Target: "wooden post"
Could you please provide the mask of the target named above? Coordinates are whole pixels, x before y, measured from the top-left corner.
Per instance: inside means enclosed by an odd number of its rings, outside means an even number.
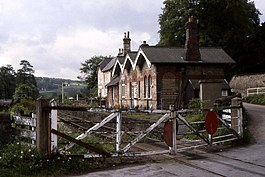
[[[39,99],[38,98],[36,108],[37,106],[37,117],[36,139],[36,143],[37,149],[41,154],[46,155],[50,155],[51,151],[51,139],[50,141],[51,135],[51,128],[49,114],[50,111],[47,109],[44,108],[48,106],[49,106],[49,101],[45,99]]]

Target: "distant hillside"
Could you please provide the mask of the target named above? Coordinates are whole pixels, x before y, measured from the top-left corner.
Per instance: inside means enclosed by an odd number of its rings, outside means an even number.
[[[37,86],[41,95],[47,98],[57,98],[61,96],[62,90],[62,84],[64,84],[64,95],[68,97],[75,97],[78,93],[79,97],[85,97],[86,94],[87,96],[87,85],[83,82],[76,80],[65,79],[57,78],[40,77],[36,77]]]

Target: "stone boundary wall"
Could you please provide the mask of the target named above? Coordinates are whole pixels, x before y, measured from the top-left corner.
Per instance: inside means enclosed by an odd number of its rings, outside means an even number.
[[[243,97],[247,96],[247,89],[250,88],[261,87],[265,87],[265,74],[251,74],[247,75],[238,75],[234,76],[230,82],[230,87],[231,87],[233,92],[239,92],[241,93]]]

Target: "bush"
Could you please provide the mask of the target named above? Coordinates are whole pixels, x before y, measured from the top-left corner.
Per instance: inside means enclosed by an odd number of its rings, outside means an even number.
[[[242,100],[245,102],[255,104],[265,105],[265,95],[253,95],[251,96],[246,97]]]
[[[106,164],[102,161],[105,159],[84,159],[80,158],[61,155],[58,154],[50,157],[46,157],[39,154],[36,149],[29,145],[18,143],[13,144],[9,144],[4,147],[0,152],[0,176],[7,177],[12,177],[17,176],[22,177],[45,176],[56,176],[83,172],[87,172],[92,169],[106,167]]]

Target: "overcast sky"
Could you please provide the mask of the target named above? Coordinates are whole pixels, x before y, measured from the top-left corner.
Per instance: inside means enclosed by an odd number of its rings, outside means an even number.
[[[130,36],[132,40],[132,49],[137,50],[139,46],[144,40],[153,45],[157,44],[159,37],[158,33],[159,29],[158,20],[158,16],[162,12],[163,0],[0,0],[0,66],[5,66],[10,63],[15,69],[20,68],[19,62],[24,59],[28,60],[33,66],[35,71],[35,76],[67,78],[76,79],[80,72],[81,63],[95,55],[108,55],[116,56],[118,52],[118,48],[122,48],[122,40],[125,32],[130,30]],[[265,0],[253,0],[260,12],[265,14]],[[261,16],[261,21],[265,22],[265,16]]]

